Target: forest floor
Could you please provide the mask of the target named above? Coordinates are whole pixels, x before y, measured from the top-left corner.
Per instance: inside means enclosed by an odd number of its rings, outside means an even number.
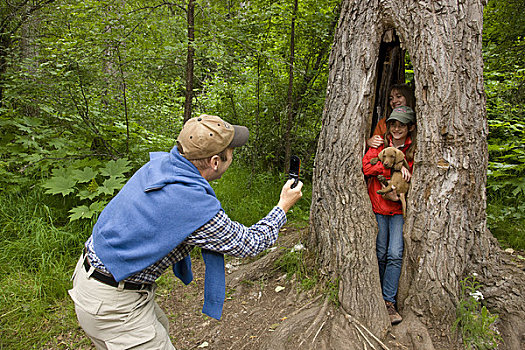
[[[326,306],[328,296],[318,289],[303,290],[294,278],[289,278],[276,264],[277,259],[305,239],[307,230],[288,226],[282,229],[279,239],[272,251],[261,257],[250,259],[237,259],[227,258],[226,263],[226,298],[222,317],[220,322],[201,313],[204,297],[204,265],[202,259],[192,259],[194,281],[187,286],[174,277],[170,271],[166,272],[159,281],[156,300],[165,312],[170,322],[170,335],[176,350],[204,349],[217,350],[268,349],[268,344],[273,332],[278,332],[279,327],[296,316],[298,311],[310,308],[320,308],[324,301]],[[70,331],[48,345],[47,349],[93,349],[78,326],[75,331]],[[314,330],[308,330],[312,323],[304,323],[296,326],[305,328],[294,331],[298,339],[289,339],[287,344],[295,344],[299,348],[308,337],[322,337],[321,329],[324,324],[316,325]],[[390,333],[384,341],[390,350],[408,349],[402,344]],[[328,303],[328,314],[338,313],[334,304]],[[436,349],[444,349],[435,343]],[[310,331],[309,336],[300,337]]]

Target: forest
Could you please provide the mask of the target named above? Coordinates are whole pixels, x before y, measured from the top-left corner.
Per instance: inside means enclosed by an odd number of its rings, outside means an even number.
[[[64,322],[57,322],[57,314],[65,314],[68,327],[75,328],[76,320],[67,293],[75,263],[99,213],[133,173],[149,159],[149,152],[170,150],[185,120],[203,113],[217,115],[234,124],[246,125],[250,130],[250,142],[236,153],[234,163],[226,176],[212,185],[229,217],[250,226],[272,208],[285,178],[291,153],[301,157],[301,178],[305,183],[303,200],[290,212],[288,223],[304,228],[309,222],[313,174],[330,69],[329,58],[340,16],[341,2],[336,0],[183,1],[179,2],[132,0],[113,1],[33,0],[0,1],[0,217],[0,349],[46,348],[51,338],[63,332]],[[485,90],[489,161],[486,182],[486,203],[487,225],[501,247],[525,264],[525,4],[520,0],[487,0],[483,14],[483,82]],[[415,84],[411,56],[405,55],[405,75],[407,84]]]

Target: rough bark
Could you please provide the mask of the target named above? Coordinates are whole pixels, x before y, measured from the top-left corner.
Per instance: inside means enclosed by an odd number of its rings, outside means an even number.
[[[298,0],[295,0],[293,9],[292,16],[290,31],[290,55],[288,65],[289,63],[289,77],[287,97],[287,118],[286,127],[284,135],[285,153],[284,163],[285,165],[284,169],[287,173],[289,170],[289,163],[291,155],[291,132],[295,115],[294,109],[295,105],[293,97],[294,71],[295,49],[295,22],[296,16],[298,9]]]
[[[451,329],[459,296],[459,282],[477,266],[483,266],[480,279],[489,285],[494,269],[498,270],[498,249],[486,227],[485,202],[486,171],[488,162],[486,117],[482,73],[481,39],[483,6],[482,1],[470,0],[460,2],[449,0],[395,1],[391,0],[357,1],[344,1],[331,55],[327,95],[315,166],[311,212],[311,244],[317,248],[319,265],[329,275],[340,279],[339,298],[343,309],[382,339],[391,328],[381,295],[375,253],[376,223],[371,209],[361,168],[361,162],[373,115],[377,57],[383,34],[392,27],[399,36],[403,46],[409,53],[413,64],[418,122],[417,149],[411,188],[408,199],[408,216],[405,223],[405,255],[398,297],[401,312],[405,319],[405,337],[412,339],[411,349],[433,349],[435,344],[448,344],[447,349],[459,344]],[[490,300],[494,309],[503,311],[502,326],[523,314],[525,306],[513,299],[495,297]],[[358,339],[348,338],[347,348],[362,348]],[[513,284],[508,286],[515,296],[523,295],[523,289]],[[520,333],[512,335],[518,344],[523,344]],[[524,329],[522,321],[515,329]],[[410,323],[418,327],[407,327]]]
[[[194,73],[194,57],[195,51],[194,44],[195,40],[194,33],[194,18],[195,0],[188,0],[187,14],[188,46],[187,50],[186,71],[186,88],[185,93],[184,114],[183,121],[185,122],[191,118],[192,110],[193,89]]]

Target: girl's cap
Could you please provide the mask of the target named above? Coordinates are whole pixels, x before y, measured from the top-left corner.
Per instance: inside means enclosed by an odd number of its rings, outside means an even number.
[[[406,106],[401,106],[394,109],[389,117],[386,121],[387,123],[390,121],[397,120],[402,123],[405,124],[415,123],[415,112],[410,107]]]
[[[248,141],[249,132],[247,128],[243,126],[229,124],[217,116],[208,115],[204,115],[189,119],[184,125],[179,135],[177,140],[181,154],[188,160],[203,159],[217,154],[229,147],[233,148],[242,146]]]

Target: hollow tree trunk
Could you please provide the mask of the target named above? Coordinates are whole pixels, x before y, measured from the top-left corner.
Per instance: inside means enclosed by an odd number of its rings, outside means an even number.
[[[470,0],[459,2],[450,0],[356,1],[343,1],[339,25],[329,63],[330,70],[325,107],[315,166],[311,212],[311,245],[317,251],[319,264],[326,273],[339,279],[339,299],[344,310],[362,323],[378,337],[384,338],[391,328],[381,295],[375,249],[376,225],[361,168],[361,162],[372,119],[378,53],[382,35],[393,27],[413,62],[418,126],[417,147],[411,188],[408,199],[408,215],[404,225],[405,255],[397,302],[405,319],[398,328],[405,331],[413,349],[433,349],[432,343],[457,344],[457,339],[450,331],[459,297],[459,282],[476,266],[484,265],[482,273],[492,266],[488,261],[499,251],[486,227],[485,190],[488,155],[486,139],[488,130],[486,121],[482,71],[481,39],[483,6],[482,1]],[[354,334],[346,338],[345,349],[363,348],[358,333],[346,329]],[[514,315],[523,315],[524,305],[513,304]],[[516,294],[524,291],[521,286]],[[332,340],[339,336],[332,333]]]

